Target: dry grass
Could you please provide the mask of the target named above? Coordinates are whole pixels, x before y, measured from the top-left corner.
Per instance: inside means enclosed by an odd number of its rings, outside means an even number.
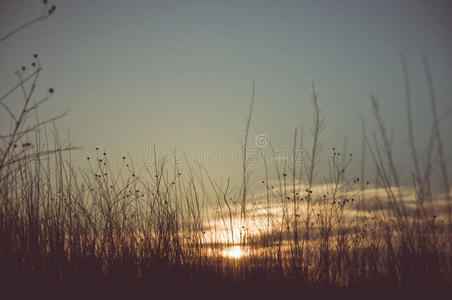
[[[22,110],[16,114],[11,111],[5,101],[10,92],[0,98],[0,103],[12,122],[10,131],[0,137],[0,281],[6,286],[27,285],[75,288],[79,286],[126,288],[131,287],[151,292],[160,289],[197,289],[206,291],[213,287],[254,287],[262,284],[294,289],[341,287],[450,287],[452,282],[450,185],[430,72],[425,61],[433,117],[432,132],[425,156],[427,160],[423,169],[419,161],[413,131],[408,73],[402,58],[406,87],[407,118],[414,170],[411,174],[413,197],[409,197],[403,192],[400,177],[376,97],[371,100],[378,128],[369,141],[363,129],[363,158],[368,150],[376,167],[378,179],[385,193],[372,196],[365,192],[369,186],[363,179],[348,175],[347,167],[352,163],[352,156],[333,149],[331,155],[329,180],[316,180],[317,165],[320,155],[322,130],[326,124],[313,86],[313,108],[312,143],[306,164],[296,166],[297,130],[294,139],[294,158],[291,165],[277,166],[272,170],[265,164],[264,216],[254,226],[260,234],[249,233],[254,211],[249,201],[248,172],[246,158],[243,162],[243,184],[234,193],[231,186],[222,187],[202,169],[195,170],[188,165],[178,168],[169,168],[167,162],[155,159],[153,168],[136,169],[130,156],[112,162],[108,154],[97,148],[93,156],[87,158],[87,169],[76,170],[70,159],[75,149],[70,142],[61,140],[54,121],[61,116],[47,120],[39,120],[37,110],[53,93],[53,88],[40,100],[33,102],[37,79],[42,70],[36,55],[31,73],[22,70],[17,73],[19,82],[11,91],[22,90],[24,98]],[[240,259],[231,259],[222,255],[222,247],[235,241],[248,252]],[[226,229],[228,238],[208,239],[205,232],[215,230],[218,223]],[[437,168],[441,175],[441,192],[435,192],[432,175]],[[206,185],[211,187],[216,198],[216,210],[210,209]],[[253,103],[253,96],[243,147],[245,157]],[[276,184],[269,184],[270,172],[275,172]],[[235,221],[239,219],[243,227],[236,228]]]

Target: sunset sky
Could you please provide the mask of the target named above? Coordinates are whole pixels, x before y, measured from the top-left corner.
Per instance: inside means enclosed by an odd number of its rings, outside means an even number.
[[[403,77],[399,54],[403,52],[407,61],[412,88],[415,129],[419,144],[425,145],[431,125],[431,117],[426,80],[420,55],[427,54],[435,85],[439,111],[443,113],[452,108],[452,34],[452,4],[448,1],[335,1],[188,1],[116,1],[86,1],[56,0],[57,11],[51,17],[21,32],[0,44],[0,94],[4,95],[17,81],[13,71],[31,62],[33,53],[38,53],[44,70],[39,82],[39,94],[44,95],[48,87],[55,87],[55,96],[39,111],[42,118],[68,110],[68,116],[57,123],[63,136],[69,130],[72,142],[82,148],[72,156],[79,166],[84,166],[84,158],[98,146],[119,159],[127,150],[136,161],[153,144],[164,151],[177,147],[181,152],[192,151],[220,150],[228,160],[234,151],[240,150],[251,96],[252,77],[255,78],[255,105],[250,134],[250,147],[255,149],[254,140],[258,134],[266,134],[276,149],[291,149],[294,129],[304,123],[305,146],[311,141],[308,129],[312,119],[311,86],[314,81],[319,92],[319,103],[327,118],[328,125],[322,139],[326,158],[331,147],[341,147],[347,135],[348,151],[359,157],[361,150],[361,125],[359,116],[363,115],[368,131],[376,127],[371,114],[369,95],[378,95],[383,116],[389,128],[394,128],[394,146],[400,166],[405,169],[407,143]],[[40,0],[2,0],[0,4],[0,37],[40,14],[43,8]],[[231,166],[207,166],[217,178],[232,177],[238,184],[240,160]],[[13,108],[21,98],[18,94],[7,99]],[[444,128],[452,128],[452,117],[441,123]],[[452,147],[452,139],[445,136],[445,147]],[[259,182],[261,178],[257,169],[252,180]],[[9,126],[1,118],[1,129]]]

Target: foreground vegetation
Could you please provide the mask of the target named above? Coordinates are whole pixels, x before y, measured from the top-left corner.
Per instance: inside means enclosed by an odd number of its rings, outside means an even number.
[[[107,152],[97,148],[92,156],[87,157],[86,168],[76,169],[70,160],[76,148],[59,136],[55,121],[63,115],[45,120],[39,120],[36,110],[54,94],[51,88],[42,99],[36,100],[37,80],[42,70],[36,54],[32,63],[32,72],[23,67],[17,74],[20,83],[0,98],[4,112],[10,119],[11,128],[0,139],[0,281],[5,287],[28,286],[72,289],[85,286],[152,291],[161,289],[204,290],[214,287],[260,287],[264,284],[296,289],[346,287],[450,287],[452,282],[451,199],[450,183],[439,124],[445,116],[438,116],[432,82],[426,59],[425,64],[432,111],[431,136],[421,163],[414,139],[408,76],[404,62],[407,114],[413,170],[410,174],[411,187],[404,186],[395,160],[376,98],[371,101],[379,132],[368,139],[363,129],[363,159],[366,152],[375,164],[380,192],[371,193],[376,187],[364,180],[364,169],[360,176],[349,175],[347,169],[352,162],[352,156],[333,149],[330,157],[320,157],[322,131],[326,123],[318,104],[315,87],[312,94],[313,111],[312,142],[301,164],[297,164],[294,157],[290,167],[271,166],[265,162],[264,192],[260,199],[264,213],[258,215],[249,192],[249,166],[246,159],[248,135],[254,99],[252,101],[243,144],[243,182],[233,193],[229,183],[220,186],[204,169],[191,166],[169,167],[168,161],[155,159],[152,167],[135,167],[130,157],[111,159]],[[7,97],[13,92],[22,90],[24,98],[22,109],[14,113],[7,104]],[[324,181],[316,180],[316,168],[320,159],[330,159],[332,169]],[[238,258],[225,255],[224,249],[236,245],[247,251]],[[295,130],[293,154],[299,149]],[[211,232],[223,233],[212,238]]]

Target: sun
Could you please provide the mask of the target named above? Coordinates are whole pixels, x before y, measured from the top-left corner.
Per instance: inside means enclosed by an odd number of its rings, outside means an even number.
[[[225,257],[236,259],[238,259],[246,255],[245,253],[240,246],[233,246],[227,248],[222,251],[222,256]]]

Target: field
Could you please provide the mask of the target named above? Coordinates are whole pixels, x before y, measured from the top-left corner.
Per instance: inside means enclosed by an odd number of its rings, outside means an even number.
[[[3,110],[11,125],[0,137],[0,285],[14,293],[62,293],[70,296],[85,292],[100,296],[138,293],[147,295],[200,294],[249,293],[253,295],[274,292],[276,297],[289,291],[295,294],[371,289],[396,289],[437,290],[452,287],[452,195],[447,157],[451,152],[444,145],[440,124],[448,115],[437,111],[435,93],[427,59],[423,58],[432,119],[429,138],[421,151],[413,125],[409,78],[403,56],[400,62],[405,75],[406,113],[404,121],[408,124],[409,154],[413,166],[409,173],[401,172],[393,153],[392,142],[376,97],[371,97],[370,103],[377,126],[374,131],[366,131],[362,123],[362,152],[351,154],[340,148],[322,149],[322,131],[327,125],[315,85],[310,93],[312,105],[309,145],[304,144],[300,129],[294,130],[293,147],[284,161],[271,162],[272,150],[267,141],[248,136],[253,120],[254,86],[241,146],[242,172],[239,186],[231,186],[230,181],[219,183],[203,166],[182,160],[177,166],[172,164],[173,157],[154,157],[152,165],[144,166],[129,156],[111,157],[107,150],[94,146],[83,167],[74,165],[71,158],[79,152],[68,136],[63,136],[57,124],[64,114],[41,120],[36,111],[55,94],[51,87],[43,98],[36,101],[37,80],[43,71],[37,54],[31,67],[17,71],[18,83],[0,98]],[[253,176],[248,156],[250,143],[256,143],[265,172],[259,191],[253,192],[250,183]],[[22,108],[14,113],[7,103],[9,94],[23,90]],[[358,175],[348,171],[353,164],[364,166],[363,161],[370,161],[377,174],[369,176],[363,166]],[[329,161],[330,170],[327,174],[318,173],[319,161]],[[24,26],[26,27],[54,13],[51,7],[49,13]],[[0,42],[5,43],[9,36],[4,36]]]

